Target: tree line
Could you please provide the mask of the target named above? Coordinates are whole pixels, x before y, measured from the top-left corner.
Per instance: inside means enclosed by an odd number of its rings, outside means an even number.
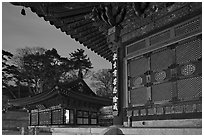
[[[31,48],[25,47],[27,48],[17,49],[15,55],[7,51],[2,50],[2,75],[3,95],[6,91],[12,98],[19,98],[23,97],[32,96],[40,93],[49,91],[56,85],[60,83],[68,83],[78,78],[90,78],[92,82],[91,86],[95,88],[97,95],[101,96],[110,97],[112,96],[111,88],[112,84],[112,76],[110,72],[112,70],[108,69],[99,70],[96,72],[91,71],[92,67],[92,64],[89,58],[85,54],[83,49],[79,49],[69,54],[69,57],[64,57],[60,56],[55,48],[49,50],[39,47],[35,47]]]

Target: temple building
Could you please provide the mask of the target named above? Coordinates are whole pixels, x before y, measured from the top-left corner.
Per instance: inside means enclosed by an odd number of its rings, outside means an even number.
[[[78,79],[68,84],[63,84],[55,86],[52,90],[48,92],[44,92],[31,97],[22,98],[9,100],[8,105],[13,108],[23,108],[29,110],[29,126],[57,126],[65,126],[88,125],[98,125],[98,121],[99,109],[103,106],[111,105],[112,100],[97,96],[88,86],[82,79]]]
[[[25,7],[29,8],[40,17],[42,17],[52,25],[96,53],[113,64],[113,93],[112,106],[114,117],[113,124],[125,127],[168,127],[197,128],[196,133],[201,133],[202,125],[202,2],[106,2],[89,2],[85,4],[80,2],[78,3],[73,2],[63,3],[46,3],[14,2],[13,5]],[[72,108],[68,108],[71,101],[62,104],[66,104],[64,111],[52,113],[64,113],[68,110],[71,119],[73,113]],[[57,94],[60,98],[64,94],[61,90],[60,93],[51,92],[49,96],[44,95],[51,98],[51,95]],[[41,112],[37,112],[31,118],[37,119],[37,114],[41,115]],[[70,92],[69,96],[76,97],[75,93]],[[94,96],[87,96],[87,98],[92,98],[96,100]],[[96,109],[90,112],[96,112]],[[46,115],[50,115],[49,111]]]

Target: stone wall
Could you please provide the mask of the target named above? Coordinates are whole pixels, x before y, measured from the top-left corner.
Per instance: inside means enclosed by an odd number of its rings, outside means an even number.
[[[29,124],[29,114],[27,112],[17,111],[8,111],[4,113],[2,113],[2,132],[3,130],[2,134],[20,134],[21,130],[21,127],[24,127],[25,131],[26,130]]]

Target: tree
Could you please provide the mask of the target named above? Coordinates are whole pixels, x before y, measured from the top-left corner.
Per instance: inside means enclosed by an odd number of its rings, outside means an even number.
[[[100,70],[96,71],[98,72],[93,72],[91,79],[93,82],[92,81],[91,86],[95,88],[96,89],[96,93],[97,95],[106,97],[111,98],[112,96],[112,74],[109,72],[112,70],[108,69],[102,69]]]
[[[71,69],[67,72],[63,73],[61,77],[59,82],[62,83],[66,83],[64,82],[68,83],[72,81],[77,79],[78,77],[78,76],[75,70]]]
[[[84,55],[84,50],[80,50],[73,52],[75,53],[70,53],[71,57],[70,61],[67,57],[61,57],[54,48],[50,50],[38,47],[30,48],[27,47],[22,49],[17,49],[17,54],[13,55],[7,52],[3,51],[3,62],[5,75],[4,82],[8,85],[8,79],[14,82],[14,86],[8,86],[7,87],[7,91],[9,87],[12,87],[14,89],[13,96],[21,97],[20,91],[26,91],[25,88],[29,91],[30,95],[34,95],[43,92],[50,91],[56,84],[61,83],[68,82],[78,78],[79,76],[82,78],[87,74],[90,68],[92,68],[91,63],[87,55]],[[8,65],[6,62],[7,61],[6,56],[12,60],[12,63]],[[18,88],[19,94],[15,93]]]
[[[16,68],[17,70],[16,66],[12,65],[10,62],[10,61],[13,56],[14,55],[9,52],[4,50],[2,50],[2,89],[5,88],[3,89],[7,89],[7,91],[9,91],[12,96],[12,98],[16,98],[16,95],[15,95],[13,90],[10,85],[11,85],[11,83],[15,84],[16,81],[15,76],[17,74],[16,72]]]
[[[88,73],[91,68],[93,68],[92,65],[91,61],[90,60],[87,56],[87,55],[84,54],[84,50],[82,49],[77,49],[77,51],[73,51],[75,52],[69,54],[70,56],[70,58],[69,58],[73,65],[73,70],[76,70],[78,74],[77,74],[79,78],[82,78],[83,79]]]
[[[67,60],[69,59],[63,58],[58,54],[56,49],[47,50],[42,48],[26,48],[24,49],[19,49],[17,55],[14,60],[18,67],[19,71],[21,74],[20,81],[28,86],[29,90],[32,94],[37,94],[42,92],[47,91],[54,87],[60,80],[62,74],[70,70],[71,66],[70,61]]]
[[[20,88],[21,86],[22,85],[27,86],[30,93],[32,95],[36,94],[38,92],[37,89],[38,79],[39,75],[38,75],[40,71],[42,71],[43,64],[44,63],[40,62],[43,54],[45,53],[46,49],[38,47],[31,48],[27,47],[26,48],[18,49],[17,48],[16,53],[13,58],[13,63],[16,65],[19,72],[18,78],[17,78],[19,82],[18,85]]]
[[[12,81],[12,76],[10,74],[10,70],[11,64],[9,64],[9,61],[13,56],[14,55],[9,52],[4,50],[2,50],[2,77],[3,87],[5,85],[9,85],[8,81],[9,82],[11,79]]]
[[[55,85],[60,82],[62,83],[63,82],[66,80],[65,76],[70,73],[71,70],[72,72],[72,66],[73,66],[71,62],[66,58],[62,57],[58,54],[56,49],[51,49],[53,50],[48,50],[45,52],[45,56],[47,60],[44,64],[47,64],[45,68],[45,76],[43,77],[47,78],[45,83],[45,87],[47,85],[48,87],[46,88],[52,87],[52,85]]]

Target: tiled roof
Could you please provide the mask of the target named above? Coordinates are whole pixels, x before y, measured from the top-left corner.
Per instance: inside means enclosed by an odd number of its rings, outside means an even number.
[[[43,17],[45,21],[49,21],[51,25],[53,25],[58,29],[70,36],[77,41],[93,51],[102,57],[106,59],[111,62],[113,54],[112,50],[109,47],[107,41],[107,31],[110,26],[105,25],[102,21],[92,18],[93,12],[94,7],[97,8],[101,5],[107,5],[111,3],[104,2],[106,3],[98,2],[50,2],[12,2],[13,5],[22,6],[31,8],[32,12],[36,13],[39,17]],[[145,16],[140,17],[136,16],[133,6],[135,4],[124,2],[119,4],[121,4],[125,7],[126,11],[125,17],[121,24],[122,29],[120,34],[123,43],[128,41],[132,39],[136,39],[142,36],[147,34],[156,29],[164,27],[165,25],[169,25],[170,23],[180,19],[185,16],[187,16],[193,12],[197,10],[202,8],[202,4],[197,2],[178,2],[174,3],[160,2],[151,2],[146,12]]]
[[[31,106],[37,104],[39,104],[50,99],[53,100],[53,96],[55,99],[57,96],[61,96],[74,98],[78,100],[82,100],[86,102],[103,105],[110,105],[112,102],[112,100],[107,98],[100,97],[94,94],[93,92],[88,86],[82,79],[78,79],[74,81],[73,81],[66,85],[61,85],[57,86],[48,92],[44,92],[31,97],[28,97],[16,99],[12,99],[8,101],[8,104],[11,106],[23,107],[24,106]],[[83,88],[83,91],[79,91],[78,86],[79,88],[79,84],[82,84]],[[62,100],[55,100],[58,101],[55,105],[61,101]]]

